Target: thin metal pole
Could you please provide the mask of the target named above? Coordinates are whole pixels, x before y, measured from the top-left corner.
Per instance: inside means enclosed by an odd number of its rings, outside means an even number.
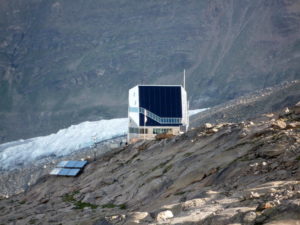
[[[184,74],[183,81],[183,86],[185,90],[185,68],[184,70]]]

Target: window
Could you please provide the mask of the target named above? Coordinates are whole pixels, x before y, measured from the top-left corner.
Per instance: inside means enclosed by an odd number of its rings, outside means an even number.
[[[142,128],[140,130],[139,128],[139,133],[142,134],[147,134],[148,133],[148,129],[146,128],[147,129]]]
[[[138,128],[133,127],[129,127],[129,133],[136,133],[134,134],[138,133]]]
[[[130,107],[129,110],[129,112],[137,112],[138,114],[139,110],[137,107]]]
[[[161,134],[168,133],[172,133],[172,129],[166,128],[154,128],[153,130],[153,134]]]
[[[129,127],[129,133],[138,134],[145,134],[143,133],[147,134],[148,133],[148,129],[147,128],[145,129],[143,128]]]

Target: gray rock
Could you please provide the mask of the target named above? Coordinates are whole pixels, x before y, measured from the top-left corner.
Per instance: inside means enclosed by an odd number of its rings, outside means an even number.
[[[288,123],[287,126],[288,129],[300,128],[300,122],[290,122],[292,123]]]
[[[93,225],[114,225],[106,220],[107,219],[102,218],[98,220],[93,223]]]
[[[285,146],[281,144],[273,144],[271,145],[266,145],[259,149],[258,152],[260,156],[267,157],[272,157],[277,156],[285,152],[286,150],[286,146]]]
[[[299,102],[294,106],[293,111],[295,114],[300,114],[300,102]]]
[[[243,216],[243,220],[245,223],[249,223],[254,222],[257,216],[255,212],[253,211],[249,211],[251,212],[246,213],[244,217]]]

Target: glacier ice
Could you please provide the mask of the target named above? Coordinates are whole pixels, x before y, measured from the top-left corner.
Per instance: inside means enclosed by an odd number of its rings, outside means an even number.
[[[37,137],[25,140],[20,140],[2,144],[0,146],[0,168],[5,169],[13,168],[17,166],[49,155],[64,156],[83,148],[91,146],[94,142],[97,142],[126,134],[128,127],[128,118],[121,118],[117,119],[103,120],[91,122],[87,121],[77,125],[73,125],[65,129],[61,129],[56,133],[46,136]]]
[[[5,143],[0,145],[0,169],[12,169],[21,165],[25,165],[33,161],[49,156],[65,156],[84,148],[91,146],[94,142],[98,142],[123,135],[127,134],[128,124],[128,118],[119,118],[117,119],[104,120],[89,122],[89,121],[68,127],[68,128],[60,130],[56,133],[45,136],[37,137],[25,140],[21,140]],[[203,111],[207,109],[198,109],[194,110],[190,110],[189,113],[190,116]]]

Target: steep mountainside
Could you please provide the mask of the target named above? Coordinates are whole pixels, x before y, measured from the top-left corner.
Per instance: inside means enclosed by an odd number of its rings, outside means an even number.
[[[0,5],[0,142],[45,134],[78,122],[126,115],[127,89],[138,83],[153,83],[176,84],[180,83],[183,69],[187,69],[187,85],[191,107],[202,108],[218,104],[249,92],[279,83],[285,80],[293,80],[299,78],[300,36],[300,2],[296,0],[275,0],[271,1],[251,0],[240,1],[196,0],[163,0],[157,1],[139,0],[58,0],[54,1],[42,0],[1,0]]]
[[[200,114],[197,114],[191,117],[190,122],[192,127],[196,127],[207,123],[236,122],[241,122],[250,119],[256,118],[262,114],[276,111],[280,110],[284,107],[288,107],[292,106],[298,102],[300,98],[300,79],[295,81],[289,82],[270,88],[259,90],[249,95],[243,96],[211,108]]]
[[[235,124],[225,123],[213,126],[209,124],[192,130],[180,136],[162,140],[141,142],[109,152],[90,163],[79,177],[66,177],[44,176],[25,193],[6,199],[0,200],[0,221],[4,224],[70,224],[98,225],[125,224],[129,225],[140,224],[196,224],[211,225],[244,224],[295,225],[300,222],[300,102],[295,107],[260,121]]]

